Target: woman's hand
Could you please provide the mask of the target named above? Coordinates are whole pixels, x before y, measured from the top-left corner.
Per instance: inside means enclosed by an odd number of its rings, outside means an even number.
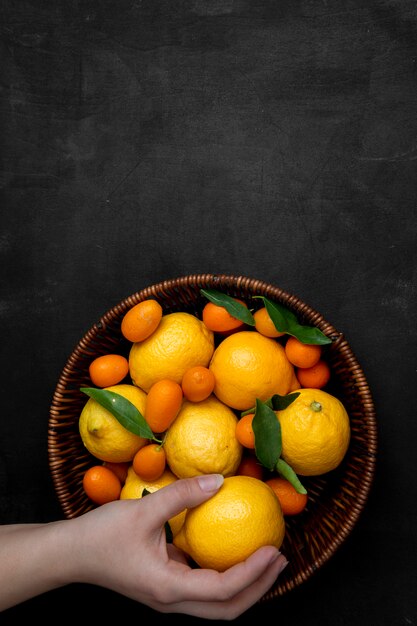
[[[9,540],[7,555],[20,565],[13,570],[12,581],[0,550],[0,583],[9,579],[9,589],[15,591],[3,600],[1,609],[53,588],[74,582],[89,583],[108,588],[164,613],[181,613],[209,619],[234,619],[257,602],[270,588],[287,563],[285,558],[273,545],[260,548],[246,560],[221,573],[211,570],[190,567],[184,554],[172,544],[167,544],[164,525],[166,521],[184,509],[198,505],[216,493],[223,482],[223,477],[217,474],[179,480],[141,499],[123,500],[103,505],[77,518],[43,525],[9,526],[9,534],[0,535],[0,542]],[[38,571],[35,580],[32,573]]]

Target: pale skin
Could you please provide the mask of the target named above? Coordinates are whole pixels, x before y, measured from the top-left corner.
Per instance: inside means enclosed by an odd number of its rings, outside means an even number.
[[[107,588],[164,613],[181,613],[203,618],[229,620],[235,619],[258,601],[271,587],[288,562],[274,546],[261,547],[246,560],[221,573],[211,570],[190,567],[184,554],[166,541],[164,523],[185,508],[196,506],[216,493],[224,479],[218,475],[208,475],[178,481],[142,499],[117,501],[103,505],[74,519],[41,524],[21,524],[0,526],[0,612],[43,593],[71,583],[89,583]]]

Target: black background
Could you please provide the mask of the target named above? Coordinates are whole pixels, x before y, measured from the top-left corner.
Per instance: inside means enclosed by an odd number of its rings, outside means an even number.
[[[256,605],[236,622],[269,620],[286,626],[417,625],[416,574],[416,367],[417,7],[414,0],[284,0],[102,1],[34,2],[1,1],[1,114],[2,196],[0,246],[2,283],[0,305],[1,334],[0,507],[2,523],[51,521],[62,517],[49,472],[47,450],[49,408],[57,379],[73,347],[99,317],[125,297],[156,282],[193,273],[226,273],[267,280],[304,300],[346,336],[366,375],[374,398],[379,430],[377,473],[366,508],[349,538],[324,567],[302,586],[271,603]],[[47,623],[85,618],[107,622],[110,612],[117,611],[118,621],[156,619],[167,624],[173,620],[100,588],[73,585],[41,596],[1,614],[1,623],[37,616]],[[200,621],[184,616],[183,623]]]

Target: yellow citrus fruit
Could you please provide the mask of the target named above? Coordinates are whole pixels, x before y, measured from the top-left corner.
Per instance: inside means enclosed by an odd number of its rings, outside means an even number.
[[[179,479],[167,468],[157,480],[151,481],[144,480],[136,474],[132,465],[128,470],[128,474],[124,485],[120,494],[120,499],[137,499],[142,497],[143,490],[145,489],[151,493],[174,482]],[[179,531],[185,519],[186,509],[168,520],[173,536],[175,536]]]
[[[281,546],[285,535],[285,523],[279,500],[273,491],[264,481],[248,476],[232,476],[225,479],[221,488],[213,497],[201,504],[187,511],[183,526],[174,539],[174,544],[185,552],[201,567],[223,571],[248,557],[260,547],[267,545]]]
[[[91,454],[100,460],[119,463],[131,461],[138,450],[149,441],[134,434],[122,426],[113,414],[93,399],[89,398],[81,412],[79,419],[79,430],[82,441]],[[130,401],[143,415],[145,410],[146,398],[144,391],[130,384],[121,384],[108,387],[105,389],[117,393]]]
[[[245,410],[255,406],[257,398],[264,401],[275,394],[286,395],[290,390],[294,375],[293,367],[286,356],[283,346],[275,340],[264,336],[256,331],[241,331],[228,336],[216,347],[208,368],[214,373],[215,381],[214,394],[223,402],[234,409]]]
[[[308,476],[324,474],[336,468],[342,461],[347,451],[350,440],[350,426],[348,414],[342,402],[334,396],[320,389],[302,388],[296,391],[300,394],[285,410],[277,412],[282,434],[282,457],[292,468],[297,474]]]
[[[180,479],[208,473],[220,473],[226,476],[232,475],[236,472],[240,462],[243,448],[236,438],[236,431],[237,417],[232,410],[213,395],[206,399],[195,403],[185,400],[175,420],[167,431],[164,446],[169,467]]]
[[[162,379],[169,378],[180,384],[186,370],[197,365],[207,366],[214,351],[214,334],[194,315],[184,312],[175,312],[163,316],[157,328],[150,337],[141,342],[134,343],[131,348],[129,358],[130,375],[134,384],[148,392],[152,384]]]

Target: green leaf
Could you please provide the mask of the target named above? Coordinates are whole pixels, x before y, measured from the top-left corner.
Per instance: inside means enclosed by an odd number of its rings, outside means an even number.
[[[166,535],[166,539],[167,543],[172,543],[173,541],[173,535],[171,527],[168,521],[166,521],[164,525]],[[142,492],[142,497],[147,496],[145,495],[150,495],[152,492],[145,488],[144,488]]]
[[[145,419],[134,405],[128,400],[119,394],[109,390],[93,388],[81,388],[80,390],[113,414],[122,426],[134,434],[147,439],[154,439],[153,433]]]
[[[281,458],[279,458],[276,464],[275,469],[283,478],[287,480],[291,483],[298,493],[306,495],[307,491],[299,480],[297,475],[291,467]]]
[[[255,437],[255,450],[256,456],[262,465],[271,470],[275,467],[281,453],[282,445],[280,424],[275,413],[266,403],[256,399],[256,405],[255,414],[252,422],[252,426]]]
[[[267,311],[273,322],[275,327],[279,332],[283,332],[288,333],[289,329],[295,324],[298,324],[298,321],[296,317],[290,310],[283,306],[277,303],[273,302],[266,297],[262,297],[265,306]]]
[[[255,326],[255,321],[253,316],[249,309],[234,298],[228,295],[213,289],[200,289],[200,293],[213,303],[218,306],[224,307],[231,316],[251,326]]]
[[[295,392],[282,396],[276,393],[270,398],[264,402],[267,406],[275,411],[279,410],[283,410],[289,406],[300,394],[299,392]],[[255,412],[256,406],[246,410],[241,413],[240,417],[244,417],[245,415],[250,414]]]
[[[285,307],[262,296],[254,296],[254,298],[259,298],[263,300],[266,309],[276,328],[279,332],[283,332],[296,338],[303,343],[308,344],[312,344],[323,345],[332,343],[332,340],[328,337],[318,328],[299,324],[296,315]]]
[[[278,411],[286,409],[300,394],[299,392],[294,392],[289,394],[282,396],[278,394],[274,394],[270,399],[271,407],[274,411]]]
[[[327,344],[332,343],[332,340],[323,333],[316,327],[305,326],[297,325],[292,326],[288,334],[293,336],[303,343],[308,344],[324,345]]]

